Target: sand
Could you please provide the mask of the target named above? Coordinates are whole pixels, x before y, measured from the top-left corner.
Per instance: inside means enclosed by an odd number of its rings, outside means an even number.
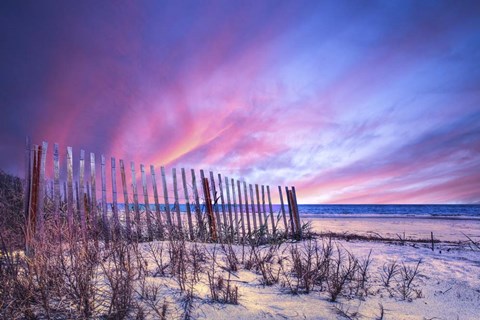
[[[262,285],[260,274],[241,268],[232,275],[239,289],[239,305],[229,305],[210,302],[208,286],[204,282],[196,285],[193,314],[194,318],[201,319],[345,319],[346,317],[339,314],[338,309],[344,310],[354,319],[380,319],[380,305],[384,308],[384,319],[480,319],[480,251],[473,249],[465,243],[461,244],[456,241],[466,241],[464,233],[476,239],[480,236],[480,220],[440,219],[368,218],[325,218],[305,217],[311,224],[315,231],[322,232],[328,231],[367,234],[375,233],[384,236],[393,236],[405,232],[407,238],[426,238],[433,231],[436,239],[441,240],[432,251],[428,243],[420,243],[403,245],[376,241],[357,241],[335,240],[335,244],[359,257],[366,257],[371,250],[372,263],[371,270],[371,286],[366,296],[360,298],[356,296],[342,296],[335,302],[330,302],[327,293],[316,290],[308,294],[292,295],[280,284],[269,286]],[[415,288],[421,293],[412,299],[403,300],[398,294],[382,285],[380,274],[383,265],[394,260],[412,267],[421,259],[420,272]],[[159,281],[164,284],[164,293],[170,296],[173,305],[177,305],[177,312],[181,312],[178,302],[181,296],[170,279],[155,278],[151,281]],[[237,245],[236,250],[240,253],[241,247]]]
[[[432,231],[435,239],[442,241],[468,241],[466,235],[475,240],[480,242],[480,219],[470,218],[448,218],[426,217],[412,217],[404,218],[396,216],[380,217],[376,216],[372,217],[330,217],[326,218],[310,215],[303,218],[304,221],[310,221],[314,231],[321,232],[347,233],[351,234],[368,235],[379,235],[383,237],[397,238],[397,235],[404,236],[411,239],[430,239]]]

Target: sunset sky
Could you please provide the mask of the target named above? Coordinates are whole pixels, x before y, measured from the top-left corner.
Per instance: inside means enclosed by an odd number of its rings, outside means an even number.
[[[251,182],[296,185],[300,203],[480,203],[480,2],[476,1],[86,1],[0,1],[0,169],[19,175],[23,174],[24,139],[27,134],[37,143],[44,140],[75,148],[148,164],[211,170]]]

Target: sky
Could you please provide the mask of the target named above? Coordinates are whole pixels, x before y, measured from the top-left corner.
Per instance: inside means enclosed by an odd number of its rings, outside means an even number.
[[[139,163],[210,170],[235,178],[272,185],[296,185],[299,203],[480,203],[480,3],[476,1],[69,1],[18,1],[2,0],[0,6],[0,169],[16,175],[23,175],[25,136],[30,136],[33,142],[59,143],[63,157],[67,146]]]

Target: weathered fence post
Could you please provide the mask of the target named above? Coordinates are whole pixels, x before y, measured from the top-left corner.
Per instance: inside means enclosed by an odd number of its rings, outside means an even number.
[[[238,232],[238,229],[235,229],[235,226],[233,222],[232,209],[229,186],[229,181],[228,177],[225,177],[225,182],[227,199],[227,203],[229,216],[229,220],[231,235],[231,240],[233,243],[235,231],[236,232]]]
[[[118,212],[117,194],[116,177],[116,159],[113,157],[111,157],[111,168],[112,190],[112,209],[114,225],[113,231],[116,237],[121,237],[121,227]]]
[[[73,160],[72,149],[71,147],[67,147],[67,191],[68,189],[67,198],[67,218],[69,230],[70,232],[74,232],[75,227],[74,223],[73,200]]]
[[[207,178],[203,178],[203,187],[207,214],[210,230],[210,234],[212,241],[216,242],[217,240],[217,233],[215,219],[212,206],[212,201],[210,196],[210,192],[209,183]]]
[[[268,223],[268,215],[266,210],[265,193],[265,186],[263,185],[261,186],[262,202],[262,208],[264,217],[265,225],[267,233],[269,232]],[[273,229],[273,224],[272,227]]]
[[[106,174],[105,159],[104,155],[101,155],[101,171],[102,193],[102,217],[103,231],[107,247],[109,242],[110,236],[109,223],[107,213],[107,204],[106,191],[107,193],[106,186]]]
[[[46,160],[46,156],[48,144],[47,142],[42,142],[41,151],[40,165],[39,172],[39,190],[38,192],[39,198],[37,202],[37,226],[36,231],[41,240],[43,238],[45,213],[44,200],[45,202],[45,180]]]
[[[159,203],[158,192],[156,178],[154,167],[153,165],[150,165],[150,169],[151,173],[152,181],[154,195],[155,207],[156,216],[157,224],[157,235],[159,238],[163,238],[164,233],[162,217],[161,216],[160,204]]]
[[[226,213],[225,206],[223,191],[223,186],[222,179],[220,174],[218,174],[218,182],[219,190],[220,202],[222,211],[223,223],[223,227],[222,229],[224,238],[227,238],[228,232],[228,225]]]
[[[191,169],[192,183],[193,190],[195,202],[195,207],[196,217],[198,228],[200,239],[204,239],[205,235],[205,228],[202,217],[199,197],[196,180],[195,171],[194,169]]]
[[[279,197],[281,204],[281,211],[283,219],[285,230],[286,235],[290,234],[289,233],[289,227],[287,222],[285,209],[283,197],[282,190],[281,186],[278,186],[279,193]]]
[[[247,185],[245,181],[243,181],[244,192],[245,208],[246,217],[248,230],[248,238],[251,239],[252,233],[250,219],[249,211],[248,194],[247,189]]]
[[[298,205],[297,200],[295,187],[293,186],[292,185],[291,190],[292,196],[295,222],[296,222],[297,230],[298,237],[301,238],[302,236],[302,228],[299,215]]]
[[[145,212],[146,216],[147,228],[148,236],[148,240],[153,240],[153,231],[151,219],[151,210],[149,202],[147,184],[146,178],[145,169],[143,164],[140,164],[140,168],[141,174],[142,183],[144,199]]]
[[[273,235],[276,235],[276,230],[277,226],[274,215],[271,199],[270,190],[269,186],[268,185],[266,186],[269,209],[269,212],[271,217],[272,229]]]
[[[164,200],[165,208],[167,219],[167,226],[169,231],[169,235],[171,236],[173,224],[171,216],[170,207],[168,197],[168,192],[166,178],[165,169],[162,165],[161,169],[162,183],[162,184],[164,196]]]
[[[54,164],[54,220],[58,227],[59,225],[60,211],[60,180],[59,182],[60,177],[59,156],[59,149],[58,144],[54,143],[54,152],[53,156]]]
[[[253,225],[254,233],[258,230],[257,227],[257,221],[255,209],[255,204],[254,197],[253,188],[252,184],[249,184],[250,197],[251,203],[252,216],[253,220]],[[246,197],[247,199],[247,194]]]
[[[185,169],[181,167],[182,180],[184,192],[186,209],[188,226],[189,230],[190,238],[192,240],[194,240],[194,234],[192,222],[191,211],[189,197],[189,195],[187,186]]]
[[[95,155],[94,153],[90,153],[90,163],[91,185],[91,190],[92,204],[91,208],[92,218],[91,224],[92,223],[93,232],[96,238],[98,220],[97,213],[97,209],[96,188],[96,176],[95,159]]]
[[[142,230],[140,214],[139,202],[138,197],[137,184],[135,166],[134,162],[131,162],[132,187],[133,194],[134,206],[135,215],[134,219],[136,227],[136,235],[137,239],[141,239],[142,237]]]
[[[79,188],[78,192],[80,196],[79,200],[77,194],[78,207],[79,205],[80,224],[82,233],[83,240],[87,242],[87,231],[86,227],[85,208],[84,198],[85,188],[85,181],[84,177],[85,167],[85,152],[84,150],[80,150],[79,171]]]
[[[36,222],[36,203],[38,196],[38,146],[34,145],[31,151],[29,156],[31,165],[31,179],[29,185],[29,190],[28,209],[28,213],[26,217],[26,229],[25,233],[26,241],[25,245],[26,247],[26,255],[33,255],[33,244],[32,242],[35,234]]]
[[[176,211],[177,217],[177,223],[180,234],[184,233],[183,232],[182,222],[180,210],[180,206],[178,194],[177,178],[176,173],[176,168],[172,168],[173,182],[174,192],[175,206],[174,205]]]
[[[203,182],[205,178],[204,170],[202,169],[200,169],[200,173],[201,185],[205,196],[206,191],[207,193],[208,191],[210,195],[210,189],[206,190],[204,190],[205,186],[204,182]],[[207,221],[205,221],[203,223],[205,226],[205,233],[207,237],[208,235],[208,234],[210,231],[210,227],[206,228],[208,227],[204,224],[209,222],[208,217],[207,215]],[[211,200],[211,195],[210,198]],[[204,199],[206,202],[205,198]]]
[[[263,220],[261,208],[259,193],[259,189],[258,184],[255,184],[255,191],[257,207],[258,217],[259,225],[259,229],[263,229],[265,225]],[[255,203],[253,199],[252,198],[252,203]]]
[[[25,152],[25,179],[23,188],[24,192],[24,216],[26,219],[26,224],[28,228],[28,224],[30,201],[31,177],[32,177],[31,164],[32,164],[31,157],[31,147],[29,138],[27,135],[26,139]],[[26,243],[26,247],[28,247],[28,243]]]
[[[124,198],[125,215],[126,223],[126,231],[127,239],[130,240],[132,239],[131,228],[131,219],[130,206],[128,198],[128,190],[127,186],[125,170],[124,162],[121,158],[119,161],[120,165],[121,178],[122,182],[122,186]]]
[[[238,210],[236,203],[236,194],[235,190],[236,188],[235,183],[233,177],[231,180],[232,195],[234,212],[235,220],[235,226],[237,234],[237,241],[240,241],[241,237],[240,236],[240,223],[239,219]]]
[[[215,215],[216,229],[218,238],[222,241],[223,237],[222,223],[221,222],[219,211],[218,202],[218,198],[215,185],[215,181],[214,176],[212,171],[210,171],[210,184],[212,199],[214,206]]]

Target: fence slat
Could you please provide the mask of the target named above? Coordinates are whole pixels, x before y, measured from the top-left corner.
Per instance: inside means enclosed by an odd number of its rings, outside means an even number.
[[[85,152],[84,150],[80,150],[79,171],[79,187],[78,189],[79,199],[77,198],[79,209],[81,228],[83,239],[86,240],[86,235],[87,231],[86,227],[85,204],[84,198],[85,190],[85,181],[84,177],[85,167]]]
[[[91,206],[92,220],[91,225],[94,233],[98,232],[97,231],[98,218],[97,215],[97,209],[96,188],[96,176],[95,159],[95,155],[94,153],[90,153],[90,177],[91,183],[90,181],[91,187],[91,201],[92,205]]]
[[[162,183],[162,184],[164,196],[165,212],[166,210],[167,222],[168,228],[170,232],[171,233],[173,225],[171,215],[169,202],[168,197],[168,192],[166,178],[165,169],[162,165],[161,169]]]
[[[254,197],[253,188],[252,184],[249,184],[250,197],[252,214],[253,225],[253,229],[255,233],[258,230],[257,225],[257,221],[256,214]]]
[[[288,236],[289,233],[289,229],[286,217],[286,215],[284,203],[283,197],[282,190],[281,186],[278,186],[280,202],[281,202],[281,211],[283,219],[285,231]]]
[[[32,179],[31,178],[31,150],[30,140],[28,136],[26,137],[25,152],[25,172],[24,195],[24,216],[28,219],[29,215],[30,201],[30,194],[31,188],[30,184]],[[28,244],[26,244],[26,249],[28,248]]]
[[[207,178],[203,178],[202,182],[204,193],[207,216],[209,224],[210,230],[210,236],[213,242],[217,241],[217,232],[216,228],[215,217],[213,212],[212,201],[210,195],[210,190],[209,183]]]
[[[205,178],[204,170],[202,169],[200,169],[200,174],[201,184],[203,192],[204,196],[206,191],[204,190],[203,189],[205,186],[204,182],[203,182]],[[203,221],[204,226],[205,224],[205,234],[207,238],[208,236],[209,231],[210,233],[210,228],[211,227],[207,226],[208,221],[208,217],[205,218],[207,218],[207,222],[204,218]],[[210,193],[210,189],[206,190]],[[205,199],[204,197],[204,201],[206,201]],[[210,198],[211,200],[211,197]],[[203,219],[203,216],[202,217]]]
[[[121,236],[121,227],[118,212],[117,192],[116,177],[116,160],[113,156],[111,159],[111,168],[112,190],[112,208],[114,224],[114,230],[113,230],[117,236]]]
[[[229,217],[229,221],[231,234],[231,239],[233,242],[234,238],[234,234],[237,233],[238,233],[238,229],[235,228],[236,226],[233,221],[232,210],[232,206],[230,196],[229,180],[228,177],[225,177],[225,183],[227,199],[227,204]]]
[[[297,234],[301,239],[302,234],[301,233],[301,226],[298,208],[297,198],[296,195],[296,191],[294,186],[291,187],[292,199],[294,215],[295,220],[297,229]]]
[[[106,186],[106,174],[105,159],[104,155],[101,155],[101,172],[102,194],[102,217],[103,231],[105,239],[105,241],[108,245],[109,239],[109,234],[110,232],[109,227],[109,223],[107,213],[107,204],[106,191],[107,193]]]
[[[176,172],[176,168],[172,168],[173,181],[175,205],[174,206],[176,211],[177,217],[177,225],[179,229],[180,233],[181,232],[183,231],[182,224],[180,209],[180,205],[179,201],[178,192],[177,179]]]
[[[149,202],[147,184],[144,164],[140,164],[140,168],[141,174],[142,183],[144,199],[145,212],[147,225],[148,239],[149,241],[153,240],[153,231],[151,217],[151,210]]]
[[[134,204],[134,208],[135,214],[134,218],[136,229],[136,234],[138,240],[142,237],[142,230],[140,214],[137,185],[136,174],[135,165],[133,161],[131,163],[132,186]]]
[[[28,210],[26,232],[26,251],[27,255],[31,255],[33,253],[31,248],[34,235],[35,235],[36,223],[36,200],[38,196],[37,192],[38,170],[37,171],[38,156],[37,145],[34,145],[30,153],[31,173],[31,180],[29,183],[29,190],[30,188],[28,203]]]
[[[267,233],[269,232],[268,221],[268,215],[266,210],[265,193],[265,186],[263,185],[261,186],[262,204],[262,208],[264,217],[264,221]]]
[[[266,187],[267,192],[267,196],[269,208],[269,213],[271,218],[272,230],[273,235],[276,235],[276,229],[277,227],[273,211],[273,209],[271,200],[270,189],[268,185]]]
[[[294,236],[296,232],[294,218],[293,220],[293,215],[291,197],[290,193],[291,191],[287,188],[289,187],[285,187],[286,194],[288,206],[289,217],[290,221],[291,235]]]
[[[240,241],[240,226],[239,219],[238,210],[236,202],[236,194],[235,187],[236,189],[235,183],[233,178],[231,178],[230,184],[231,182],[232,195],[233,203],[232,204],[234,212],[235,225],[237,238],[237,241]]]
[[[76,216],[76,220],[77,224],[80,223],[81,219],[80,214],[80,210],[79,193],[79,186],[78,181],[75,181],[75,204],[76,204],[75,208]]]
[[[40,237],[43,237],[44,226],[45,212],[44,202],[45,194],[45,186],[46,180],[45,182],[46,159],[46,155],[48,146],[48,142],[42,142],[41,153],[40,165],[39,186],[38,216],[37,217],[37,231]]]
[[[88,234],[89,228],[91,217],[91,197],[90,186],[87,176],[85,180],[86,182],[86,191],[85,210],[86,222],[87,232]]]
[[[247,185],[245,181],[243,181],[244,191],[245,209],[246,218],[247,222],[248,232],[248,238],[251,239],[252,234],[250,218],[249,211],[249,205],[248,198]]]
[[[187,185],[185,169],[181,167],[182,180],[184,192],[186,209],[187,215],[187,219],[190,237],[191,240],[194,240],[194,235],[192,221],[190,203],[189,199],[189,195]]]
[[[221,176],[221,174],[218,174],[218,181],[219,191],[220,203],[222,211],[223,223],[223,233],[226,238],[227,235],[228,225],[225,207],[225,204],[223,190],[223,184]]]
[[[128,240],[131,240],[131,218],[130,205],[128,197],[128,190],[127,186],[125,168],[124,162],[121,158],[119,161],[120,167],[121,178],[123,194],[124,196],[124,200],[126,227],[126,235]]]
[[[159,201],[157,185],[156,178],[155,170],[153,165],[150,165],[150,169],[151,173],[153,190],[154,193],[155,209],[157,224],[157,235],[160,239],[163,238],[164,231],[163,227],[163,223],[161,215],[160,205]]]
[[[57,143],[55,143],[54,146],[53,160],[54,162],[54,197],[53,195],[54,201],[54,219],[57,224],[59,222],[60,212],[60,178],[59,154],[59,148]]]
[[[241,187],[240,182],[238,179],[236,184],[238,193],[238,202],[239,200],[238,209],[238,213],[239,217],[237,217],[237,224],[238,222],[241,226],[242,232],[242,241],[244,240],[246,236],[245,223],[244,224],[245,220],[243,214],[242,198],[241,193]],[[232,189],[236,190],[235,189],[233,179],[232,180]]]
[[[223,236],[222,227],[219,211],[218,202],[218,198],[216,190],[215,181],[214,176],[212,171],[210,171],[210,186],[211,190],[212,200],[214,204],[215,216],[216,227],[217,234],[219,239],[222,240]]]
[[[255,189],[257,206],[258,218],[259,224],[259,228],[264,228],[265,224],[263,220],[261,208],[260,198],[259,193],[259,188],[258,184],[255,184]]]
[[[191,169],[192,184],[195,202],[195,207],[196,217],[198,228],[200,239],[205,239],[205,229],[202,217],[200,203],[199,197],[196,180],[195,171],[194,169]]]
[[[67,147],[67,186],[68,190],[67,203],[67,217],[68,225],[70,232],[73,232],[74,228],[74,223],[73,200],[73,162],[72,149],[71,147]]]

